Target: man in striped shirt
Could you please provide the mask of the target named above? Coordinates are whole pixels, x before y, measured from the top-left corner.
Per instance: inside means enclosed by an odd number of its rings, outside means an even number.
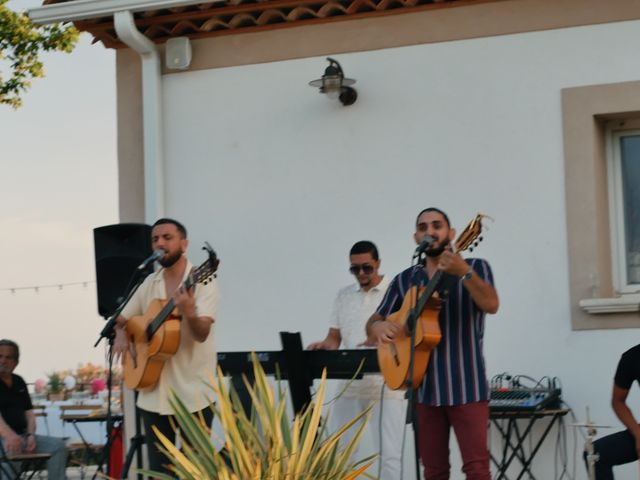
[[[367,323],[368,343],[390,343],[401,329],[400,325],[384,320],[392,313],[400,309],[405,295],[412,285],[425,286],[438,270],[443,272],[437,291],[443,303],[438,317],[443,339],[433,350],[426,374],[417,392],[417,409],[419,424],[419,449],[426,480],[448,480],[450,474],[449,451],[449,437],[452,426],[460,448],[463,465],[462,469],[468,480],[491,480],[487,442],[487,429],[489,418],[489,393],[482,350],[485,313],[497,313],[499,303],[490,266],[483,259],[463,259],[459,254],[452,252],[450,245],[455,236],[447,215],[437,208],[427,208],[418,214],[414,239],[419,245],[426,235],[434,239],[426,252],[425,266],[417,265],[402,272],[393,279],[381,304]]]

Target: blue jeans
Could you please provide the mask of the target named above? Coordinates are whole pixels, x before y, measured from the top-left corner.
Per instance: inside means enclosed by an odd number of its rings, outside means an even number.
[[[625,430],[600,438],[593,443],[594,452],[600,456],[595,464],[595,476],[596,480],[614,480],[613,469],[614,466],[620,465],[636,461],[638,457],[635,446],[635,439],[629,431]],[[586,452],[584,456],[586,463]]]
[[[66,469],[67,457],[68,455],[65,442],[62,438],[38,435],[36,435],[36,453],[51,453],[52,455],[47,463],[48,479],[53,480],[63,480],[67,477],[65,473]]]
[[[36,435],[36,449],[34,453],[49,453],[53,456],[47,461],[48,480],[63,480],[67,477],[65,473],[67,460],[67,452],[65,442],[62,438]],[[0,470],[0,478],[7,478],[6,474],[3,474],[5,470]],[[18,470],[20,469],[20,464],[13,467]]]

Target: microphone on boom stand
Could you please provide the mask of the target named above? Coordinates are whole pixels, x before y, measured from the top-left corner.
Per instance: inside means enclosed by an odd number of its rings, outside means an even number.
[[[137,271],[144,270],[149,266],[149,265],[165,256],[166,252],[164,249],[157,249],[137,267]]]
[[[142,283],[148,272],[149,267],[167,253],[164,249],[157,249],[136,268],[131,277],[124,296],[118,299],[119,305],[109,318],[94,347],[98,345],[103,338],[108,339],[108,363],[109,367],[108,386],[107,425],[108,439],[104,446],[98,466],[91,480],[95,480],[102,471],[103,466],[110,458],[111,445],[121,437],[121,430],[116,432],[111,411],[112,382],[113,352],[113,346],[117,319],[125,306]],[[140,446],[144,443],[143,436],[140,432],[140,421],[137,409],[136,410],[136,434],[132,439],[121,473],[121,478],[126,478],[132,461],[134,453],[138,452],[138,462],[140,467]],[[109,476],[111,467],[110,461],[107,465],[107,476]],[[121,421],[125,421],[123,416]]]
[[[131,290],[132,283],[138,275],[144,274],[147,269],[156,261],[163,257],[167,252],[163,249],[157,249],[139,265],[137,267],[126,289],[129,293],[123,303],[122,301],[122,297],[118,298],[121,308],[116,309],[116,312],[110,317],[102,330],[98,339],[94,345],[95,348],[103,338],[111,339],[113,337],[117,319],[122,309],[132,294],[135,290]],[[145,277],[143,277],[138,280],[141,280]]]
[[[434,238],[428,235],[425,235],[413,254],[413,259],[415,259],[419,257],[426,252],[427,249],[432,245],[435,240]]]

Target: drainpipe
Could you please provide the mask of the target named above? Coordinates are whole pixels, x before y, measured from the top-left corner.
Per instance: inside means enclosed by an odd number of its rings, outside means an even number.
[[[163,217],[165,209],[164,198],[164,155],[162,141],[162,126],[163,122],[161,102],[161,70],[160,57],[155,45],[152,41],[137,30],[132,13],[127,10],[114,13],[114,26],[119,39],[129,47],[140,55],[142,72],[143,139],[145,221],[150,224],[158,218]]]

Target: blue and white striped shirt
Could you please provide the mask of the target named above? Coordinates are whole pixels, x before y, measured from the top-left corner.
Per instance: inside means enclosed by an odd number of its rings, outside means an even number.
[[[483,352],[483,341],[485,312],[478,308],[460,279],[444,274],[437,288],[442,298],[444,285],[449,284],[449,291],[439,315],[439,322],[442,335],[442,339],[432,352],[427,371],[418,392],[418,402],[433,406],[446,406],[459,405],[488,400],[489,394]],[[383,318],[400,309],[407,291],[411,288],[414,275],[421,287],[426,285],[429,279],[424,269],[418,265],[401,272],[393,279],[377,311]],[[488,263],[482,259],[465,259],[477,275],[490,284],[494,284],[492,271]]]

